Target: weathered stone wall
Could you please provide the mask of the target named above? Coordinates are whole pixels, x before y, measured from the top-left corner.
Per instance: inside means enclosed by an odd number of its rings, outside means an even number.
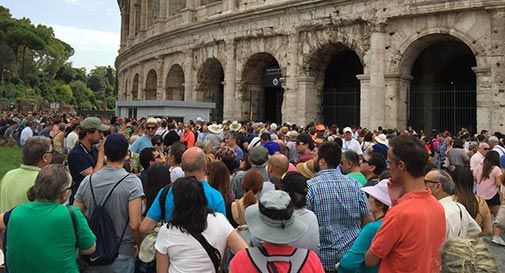
[[[297,0],[268,1],[228,0],[205,2],[192,0],[178,1],[159,0],[159,16],[148,26],[147,16],[154,13],[148,10],[147,0],[138,0],[140,9],[128,0],[119,0],[123,19],[121,50],[116,62],[119,78],[119,100],[132,100],[134,77],[138,75],[139,100],[144,100],[148,73],[152,69],[157,73],[156,100],[166,100],[167,78],[171,67],[176,64],[184,71],[184,101],[204,101],[206,97],[199,81],[214,74],[200,75],[210,59],[218,60],[224,72],[224,95],[223,117],[227,119],[248,119],[252,105],[255,115],[260,115],[261,96],[250,97],[259,87],[246,76],[258,66],[252,57],[259,53],[265,53],[275,58],[281,70],[284,99],[282,107],[282,121],[302,124],[321,119],[321,101],[325,69],[333,56],[343,50],[353,50],[362,62],[364,74],[356,76],[361,81],[360,126],[371,128],[381,126],[400,128],[407,127],[408,102],[412,68],[416,59],[425,48],[437,42],[451,40],[465,43],[473,52],[477,65],[473,70],[477,79],[477,128],[505,132],[505,0],[397,0],[393,1]],[[133,31],[138,23],[138,31]]]

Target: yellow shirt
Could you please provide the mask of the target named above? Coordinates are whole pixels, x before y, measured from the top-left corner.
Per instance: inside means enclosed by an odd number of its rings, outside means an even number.
[[[20,204],[28,202],[27,193],[28,189],[33,186],[37,176],[40,170],[38,167],[21,164],[20,168],[12,170],[6,173],[3,177],[0,182],[0,213],[3,213],[11,209]]]

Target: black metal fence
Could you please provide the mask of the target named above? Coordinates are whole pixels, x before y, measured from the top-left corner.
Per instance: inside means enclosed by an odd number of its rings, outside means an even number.
[[[325,88],[322,97],[322,110],[323,122],[326,124],[336,124],[341,127],[353,125],[359,126],[360,120],[360,85],[353,85],[351,86],[340,86],[336,88]]]
[[[412,85],[408,94],[408,101],[409,109],[408,124],[419,131],[421,129],[428,133],[431,129],[446,130],[457,132],[462,126],[468,129],[472,132],[476,132],[476,89],[475,84],[432,84],[428,85]]]

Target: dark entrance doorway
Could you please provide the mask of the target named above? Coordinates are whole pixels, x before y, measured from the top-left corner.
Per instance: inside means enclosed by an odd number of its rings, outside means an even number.
[[[409,109],[408,124],[415,129],[430,132],[433,128],[442,131],[448,130],[456,134],[463,126],[472,132],[476,133],[476,77],[471,68],[476,66],[476,60],[470,48],[458,39],[451,41],[441,41],[433,44],[424,49],[415,61],[412,70],[412,80],[408,99],[409,103]]]
[[[322,98],[322,110],[323,122],[326,124],[336,124],[341,127],[353,125],[359,125],[360,119],[360,82],[355,76],[363,73],[363,67],[357,54],[351,50],[345,50],[335,54],[325,71],[325,77]]]
[[[284,89],[282,88],[280,79],[281,77],[281,69],[277,66],[272,66],[265,69],[263,78],[264,100],[264,121],[273,122],[280,124],[282,122],[281,118],[282,116],[281,111],[283,99],[283,95]]]

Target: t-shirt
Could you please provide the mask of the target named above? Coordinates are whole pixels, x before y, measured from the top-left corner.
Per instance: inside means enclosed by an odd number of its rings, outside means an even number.
[[[87,150],[85,146],[78,142],[74,147],[69,153],[67,158],[69,170],[72,177],[73,184],[72,187],[72,193],[69,201],[72,203],[75,194],[80,184],[84,177],[81,173],[89,168],[93,168],[97,165],[98,151],[94,146],[91,150]]]
[[[140,154],[145,148],[151,148],[152,146],[151,138],[150,138],[145,134],[134,141],[130,148],[130,150],[133,154],[134,153]]]
[[[355,152],[359,155],[362,155],[363,153],[363,152],[360,145],[358,141],[354,139],[352,139],[349,141],[348,141],[344,139],[343,138],[342,151],[343,152],[350,150],[354,151]]]
[[[193,132],[191,131],[186,131],[188,132],[184,132],[184,133],[181,140],[182,141],[186,144],[187,148],[192,148],[195,142],[195,136]]]
[[[365,273],[377,273],[379,269],[379,266],[371,267],[366,267],[365,262],[365,255],[368,250],[375,235],[380,227],[382,223],[382,219],[372,222],[371,222],[364,226],[348,252],[340,259],[340,263],[338,273],[352,273],[356,272]]]
[[[445,214],[442,206],[431,194],[429,189],[407,193],[398,200],[398,204],[390,208],[387,213],[380,228],[374,238],[371,245],[370,250],[373,254],[381,259],[379,273],[436,273],[440,272],[441,259],[440,250],[445,240],[446,235]]]
[[[169,172],[170,170],[170,178],[172,183],[174,183],[178,178],[183,177],[186,175],[180,166],[177,167],[170,167]]]
[[[453,148],[448,152],[447,156],[449,160],[450,165],[453,166],[462,166],[466,165],[466,163],[464,163],[469,161],[469,159],[468,155],[465,150],[466,149],[458,148]]]
[[[78,140],[78,136],[76,132],[74,131],[73,131],[69,133],[66,139],[66,148],[68,152],[73,149],[75,145]]]
[[[167,225],[163,225],[160,230],[154,247],[162,254],[168,254],[170,261],[169,273],[186,273],[215,272],[212,261],[203,247],[192,235],[183,232],[178,228],[171,226],[167,229]],[[220,213],[215,213],[215,215],[211,214],[207,214],[207,227],[202,233],[203,237],[215,248],[219,251],[223,258],[228,237],[234,230],[224,215]]]
[[[76,241],[74,229],[71,216],[66,206],[55,203],[34,201],[16,207],[12,212],[8,223],[7,234],[7,248],[6,259],[9,268],[9,272],[52,273],[77,273],[79,272],[76,260]],[[78,238],[77,243],[78,247],[83,250],[91,248],[97,239],[91,231],[85,218],[78,208],[72,207],[76,219],[77,233]]]
[[[20,138],[20,146],[24,146],[26,142],[29,138],[33,137],[33,131],[30,127],[26,127],[21,131]]]
[[[215,212],[221,213],[226,216],[226,210],[224,201],[223,197],[220,192],[210,186],[207,181],[201,181],[206,199],[207,197],[208,208],[212,209]],[[162,190],[160,190],[157,195],[146,216],[157,222],[161,220],[161,211],[159,203],[161,202],[159,200]],[[172,188],[171,186],[167,194],[165,205],[165,220],[170,222],[174,207],[174,200]]]
[[[128,205],[129,201],[143,197],[144,194],[140,179],[133,174],[129,174],[114,190],[105,205],[106,209],[114,223],[114,227],[118,238],[122,235],[123,229],[127,226],[125,233],[119,249],[119,254],[127,256],[133,256],[133,249],[134,241],[130,227],[128,225],[129,212]],[[117,182],[128,174],[124,169],[105,167],[91,176],[87,176],[82,182],[75,196],[75,200],[82,202],[86,209],[85,216],[89,219],[94,211],[95,207],[90,187],[90,177],[97,203],[102,205],[106,196]]]
[[[236,253],[236,254],[230,262],[229,271],[235,273],[245,273],[258,272],[258,271],[250,259],[246,249],[243,249]],[[302,273],[323,273],[325,272],[320,260],[314,251],[310,251],[305,263],[299,272]],[[266,243],[263,245],[267,253],[271,256],[283,256],[290,255],[294,252],[295,248],[291,246],[287,245],[277,245]],[[290,267],[290,263],[284,262],[276,262],[275,264],[280,273],[285,273],[289,272]]]
[[[244,153],[242,149],[238,146],[237,145],[234,149],[234,150],[236,153],[236,155],[235,160],[238,161],[242,160],[244,155]]]
[[[500,167],[503,169],[505,169],[505,155],[502,155],[500,158]]]
[[[35,166],[31,166],[22,164],[20,168],[12,170],[6,173],[2,178],[0,182],[0,213],[3,213],[11,209],[20,204],[28,202],[27,193],[28,189],[33,185],[40,170],[41,169]]]
[[[498,192],[498,187],[496,184],[496,179],[503,174],[500,168],[496,166],[494,166],[489,175],[489,178],[481,180],[483,168],[483,164],[479,164],[473,171],[474,178],[477,184],[477,195],[485,199],[485,200],[489,200],[493,198]]]
[[[351,173],[347,174],[347,176],[352,178],[357,181],[363,186],[367,183],[367,180],[365,176],[361,173]]]

